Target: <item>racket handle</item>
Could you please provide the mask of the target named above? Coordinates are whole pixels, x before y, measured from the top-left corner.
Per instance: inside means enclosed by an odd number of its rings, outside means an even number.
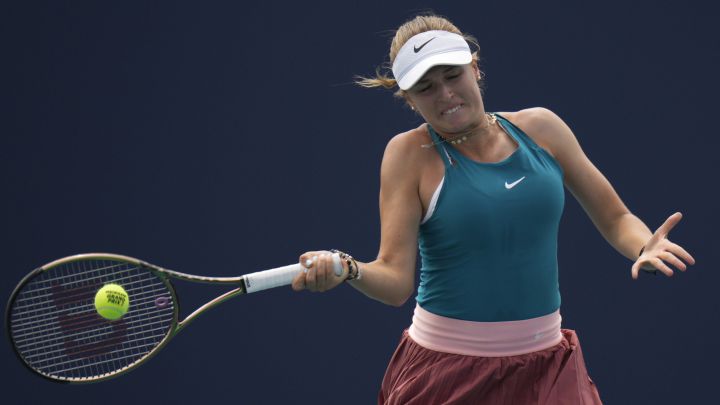
[[[246,289],[246,293],[250,293],[291,284],[293,279],[301,272],[306,269],[299,263],[294,264],[267,270],[251,273],[244,276]],[[338,276],[342,275],[343,267],[338,253],[332,254],[334,272]]]

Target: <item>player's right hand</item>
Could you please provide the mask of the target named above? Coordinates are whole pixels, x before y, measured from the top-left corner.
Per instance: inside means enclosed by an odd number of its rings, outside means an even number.
[[[305,271],[301,272],[293,279],[292,286],[293,290],[298,291],[306,289],[313,292],[323,292],[334,288],[343,282],[347,278],[349,270],[346,263],[341,260],[342,268],[342,272],[339,276],[335,274],[332,252],[326,251],[310,251],[301,255],[299,259],[300,264],[305,268]]]

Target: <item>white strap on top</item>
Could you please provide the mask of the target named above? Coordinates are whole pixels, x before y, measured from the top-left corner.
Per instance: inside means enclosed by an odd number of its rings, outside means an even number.
[[[443,177],[437,187],[433,194],[426,214],[421,223],[421,225],[428,221],[434,212],[440,192],[442,188],[444,181],[444,177]]]

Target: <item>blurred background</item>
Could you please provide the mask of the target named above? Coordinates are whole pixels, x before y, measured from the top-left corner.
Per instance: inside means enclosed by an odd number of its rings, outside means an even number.
[[[292,263],[305,250],[339,248],[366,262],[375,259],[379,243],[378,191],[380,162],[388,139],[422,122],[389,91],[361,89],[351,83],[356,74],[370,75],[386,58],[394,29],[420,12],[435,11],[478,38],[486,81],[485,104],[488,111],[512,111],[540,105],[555,111],[573,129],[587,155],[608,178],[630,210],[654,230],[676,210],[686,215],[669,237],[692,252],[698,265],[672,276],[630,278],[630,262],[608,245],[568,191],[559,239],[563,327],[577,330],[590,374],[606,404],[697,404],[715,396],[718,319],[718,170],[716,121],[720,31],[709,3],[693,0],[685,2],[424,1],[304,2],[11,2],[0,13],[0,156],[2,276],[0,290],[6,302],[18,281],[31,269],[68,254],[103,251],[129,255],[178,271],[211,276],[231,276]],[[400,308],[382,305],[345,285],[324,294],[295,293],[288,287],[235,299],[202,316],[144,367],[104,384],[77,386],[55,384],[33,375],[15,358],[6,334],[0,351],[0,365],[9,403],[131,404],[152,402],[374,404],[383,374],[403,330],[410,324],[414,298]],[[217,287],[191,285],[176,283],[186,312],[225,290]]]

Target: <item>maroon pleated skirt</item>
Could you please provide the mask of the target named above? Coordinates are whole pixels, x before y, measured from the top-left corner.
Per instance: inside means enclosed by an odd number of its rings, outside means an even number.
[[[393,405],[488,404],[496,405],[591,405],[602,404],[597,388],[588,375],[578,338],[573,330],[562,329],[563,340],[553,347],[522,355],[502,357],[481,357],[444,353],[425,348],[417,344],[405,331],[386,371],[378,398],[378,404]]]

